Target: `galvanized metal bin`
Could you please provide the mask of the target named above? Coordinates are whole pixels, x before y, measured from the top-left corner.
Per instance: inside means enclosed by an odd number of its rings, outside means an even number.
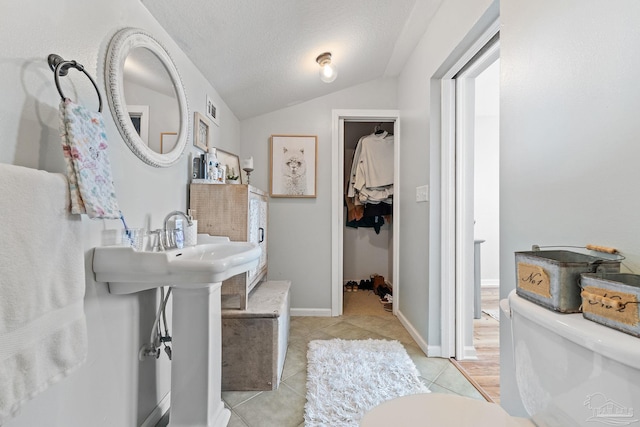
[[[640,275],[621,273],[617,274],[597,273],[581,274],[583,317],[590,320],[635,336],[640,338],[640,321],[638,303],[640,299]]]
[[[516,291],[519,296],[552,310],[565,313],[571,313],[580,312],[581,301],[579,281],[581,273],[597,272],[617,273],[620,269],[620,260],[607,260],[593,256],[565,250],[550,250],[548,251],[533,251],[515,252],[516,268]]]

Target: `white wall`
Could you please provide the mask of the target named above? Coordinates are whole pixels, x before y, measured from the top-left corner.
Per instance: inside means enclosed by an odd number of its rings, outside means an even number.
[[[4,41],[0,58],[0,91],[2,98],[0,105],[0,162],[57,172],[65,171],[58,129],[58,110],[59,96],[46,60],[48,54],[56,53],[67,59],[74,59],[83,64],[96,81],[104,97],[104,57],[109,40],[118,29],[128,26],[140,27],[152,33],[168,48],[183,78],[191,110],[204,111],[207,92],[219,105],[222,127],[213,129],[214,142],[227,151],[239,152],[239,123],[206,80],[137,0],[90,1],[64,0],[49,2],[28,0],[21,2],[3,1],[0,16],[0,39]],[[101,230],[122,227],[117,220],[91,221],[83,218],[86,285],[85,309],[89,336],[88,361],[76,373],[45,391],[26,405],[15,419],[6,423],[6,427],[58,426],[71,427],[102,426],[106,427],[139,425],[169,390],[170,367],[167,360],[138,362],[137,355],[140,344],[148,339],[155,309],[155,293],[151,291],[137,296],[116,296],[108,294],[106,283],[94,283],[91,267],[92,248],[100,244]],[[109,151],[119,204],[130,226],[149,226],[159,228],[166,213],[175,209],[186,209],[189,155],[185,156],[172,168],[159,169],[148,166],[132,154],[120,136],[104,98],[104,114],[110,146]],[[61,79],[65,95],[90,107],[97,106],[95,91],[88,80],[75,69]],[[188,152],[193,150],[190,138]]]
[[[616,247],[627,257],[626,266],[635,272],[640,272],[640,227],[637,214],[640,204],[636,189],[640,178],[640,169],[637,165],[640,154],[639,134],[640,88],[632,78],[640,73],[640,56],[636,55],[639,42],[640,3],[634,0],[605,1],[599,0],[541,0],[534,2],[523,0],[501,0],[501,209],[501,298],[515,287],[514,251],[527,250],[532,244],[549,245],[557,244],[580,245],[592,243]],[[501,404],[512,413],[524,413],[516,390],[509,322],[501,322]]]
[[[485,14],[492,1],[446,0],[441,6],[431,21],[429,27],[398,78],[398,106],[401,114],[402,142],[400,151],[401,197],[401,217],[399,270],[401,283],[400,311],[420,336],[424,338],[429,346],[440,347],[440,268],[438,256],[440,249],[439,233],[430,236],[430,227],[436,231],[439,226],[439,209],[435,209],[435,214],[430,214],[430,208],[439,198],[439,169],[430,167],[430,163],[439,164],[440,152],[438,140],[432,140],[431,136],[439,127],[438,119],[432,116],[439,107],[439,95],[435,90],[437,83],[432,83],[432,78],[448,66],[452,66],[451,60],[472,38],[469,33],[477,33],[489,24]],[[415,187],[430,184],[430,203],[415,203]]]
[[[476,103],[474,150],[474,238],[485,240],[481,247],[481,277],[483,285],[497,285],[499,281],[499,60],[484,71],[475,79]]]
[[[331,176],[339,169],[331,163],[332,109],[396,109],[396,79],[389,78],[377,80],[347,89],[297,105],[241,121],[241,158],[253,156],[255,170],[251,175],[251,184],[269,192],[269,137],[273,134],[318,135],[317,197],[312,199],[292,198],[269,198],[268,278],[273,280],[288,279],[292,281],[291,298],[291,310],[319,310],[325,313],[331,312]]]

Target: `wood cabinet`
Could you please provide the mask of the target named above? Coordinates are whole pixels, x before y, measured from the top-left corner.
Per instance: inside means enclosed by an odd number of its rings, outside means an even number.
[[[223,282],[222,287],[222,297],[233,295],[238,296],[239,300],[235,307],[243,310],[247,308],[248,298],[250,292],[265,276],[267,272],[267,217],[268,205],[266,193],[250,185],[234,184],[203,184],[195,183],[190,185],[190,206],[194,219],[198,220],[198,232],[212,235],[227,236],[233,241],[247,241],[259,244],[262,250],[260,261],[256,268],[233,277]]]

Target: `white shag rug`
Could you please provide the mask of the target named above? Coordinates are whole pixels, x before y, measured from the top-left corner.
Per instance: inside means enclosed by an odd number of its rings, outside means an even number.
[[[379,340],[351,340],[333,339],[310,341],[308,350],[307,399],[305,406],[305,427],[335,427],[350,426],[357,427],[361,419],[367,411],[385,401],[402,396],[420,393],[429,393],[428,389],[419,378],[419,372],[401,344],[397,341]]]

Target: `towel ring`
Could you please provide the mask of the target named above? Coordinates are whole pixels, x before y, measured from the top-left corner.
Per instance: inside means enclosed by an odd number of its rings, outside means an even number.
[[[98,112],[102,112],[102,99],[98,87],[94,80],[86,71],[83,65],[74,60],[68,61],[65,60],[57,54],[50,54],[48,57],[48,62],[49,66],[54,73],[55,84],[60,95],[63,100],[67,99],[64,94],[60,86],[59,79],[60,76],[65,76],[68,74],[68,70],[72,67],[84,73],[93,85],[98,96],[99,104]]]

